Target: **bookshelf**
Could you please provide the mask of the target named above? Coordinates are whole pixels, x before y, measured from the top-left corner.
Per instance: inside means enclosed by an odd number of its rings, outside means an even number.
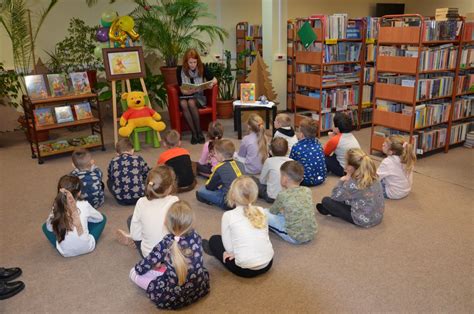
[[[262,57],[262,42],[262,25],[252,25],[247,22],[239,22],[236,26],[236,42],[237,68],[238,68],[237,75],[237,82],[242,84],[246,80],[250,65],[253,63],[258,52]]]
[[[456,136],[457,142],[465,135],[468,127],[468,121],[460,127],[453,124],[453,111],[456,100],[456,87],[458,83],[459,64],[462,42],[462,36],[458,36],[456,31],[459,26],[463,33],[463,22],[458,20],[438,21],[415,14],[391,15],[382,17],[379,23],[379,35],[377,43],[377,51],[375,71],[375,81],[373,101],[373,115],[370,152],[377,151],[382,151],[382,144],[386,136],[396,133],[408,135],[416,150],[417,155],[440,151],[448,151],[450,143],[450,136]]]
[[[296,27],[294,20],[288,20],[287,23],[287,111],[294,112],[295,92],[295,74],[296,70],[295,49]]]
[[[363,73],[361,69],[363,53],[363,43],[365,39],[365,21],[361,19],[348,19],[346,14],[336,14],[334,15],[316,15],[303,19],[297,19],[295,28],[299,29],[305,22],[309,22],[317,38],[312,45],[304,49],[297,35],[294,42],[296,65],[295,86],[295,126],[299,125],[302,118],[310,117],[318,121],[318,137],[323,133],[331,130],[335,112],[340,111],[349,112],[360,109]]]

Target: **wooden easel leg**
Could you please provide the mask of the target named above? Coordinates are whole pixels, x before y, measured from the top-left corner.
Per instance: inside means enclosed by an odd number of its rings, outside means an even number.
[[[113,112],[113,116],[114,136],[114,146],[118,141],[118,136],[117,117],[117,108],[116,89],[116,81],[113,80],[112,83],[112,100]]]

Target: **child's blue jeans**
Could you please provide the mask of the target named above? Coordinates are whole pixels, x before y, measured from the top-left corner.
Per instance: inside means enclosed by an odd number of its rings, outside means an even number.
[[[266,213],[267,217],[268,224],[270,231],[274,232],[284,240],[290,243],[295,244],[302,244],[302,242],[297,241],[288,235],[286,229],[286,221],[284,216],[280,214],[277,215],[270,213],[268,209],[264,209]]]
[[[208,202],[218,206],[225,210],[229,209],[226,204],[225,201],[225,193],[221,190],[212,191],[207,189],[205,186],[203,186],[196,192],[201,199]]]

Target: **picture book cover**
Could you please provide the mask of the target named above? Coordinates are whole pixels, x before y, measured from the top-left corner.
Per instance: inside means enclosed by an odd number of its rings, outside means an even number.
[[[57,123],[63,123],[70,122],[74,121],[74,119],[72,111],[70,106],[68,105],[64,106],[56,107],[54,108],[56,117]]]
[[[37,126],[41,126],[50,125],[55,123],[51,108],[39,108],[34,110],[34,114],[36,123]]]
[[[32,99],[38,99],[47,98],[48,94],[45,82],[43,75],[27,75],[23,78],[25,78],[25,83],[29,97]]]
[[[212,82],[213,81],[209,81],[199,84],[184,83],[181,85],[181,89],[184,90],[189,91],[193,90],[195,91],[199,91],[207,89],[211,86]]]
[[[241,102],[244,103],[255,102],[255,83],[243,83],[241,84],[240,85],[240,92],[241,90],[240,96]]]
[[[74,107],[74,112],[75,110],[77,120],[81,120],[94,118],[93,117],[93,115],[91,111],[91,107],[89,102],[80,102],[82,103],[75,104]]]
[[[63,74],[48,74],[47,76],[51,93],[51,95],[56,97],[59,96],[63,96],[68,94],[69,93],[69,89],[67,83],[66,76]]]
[[[76,94],[80,94],[91,93],[91,89],[89,81],[86,72],[72,72],[74,73],[70,73],[71,83],[73,89]]]

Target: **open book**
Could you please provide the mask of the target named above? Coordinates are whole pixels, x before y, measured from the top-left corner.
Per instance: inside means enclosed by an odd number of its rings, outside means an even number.
[[[181,85],[181,89],[186,91],[193,90],[200,91],[208,88],[212,85],[212,81],[209,81],[199,84],[184,83]]]

